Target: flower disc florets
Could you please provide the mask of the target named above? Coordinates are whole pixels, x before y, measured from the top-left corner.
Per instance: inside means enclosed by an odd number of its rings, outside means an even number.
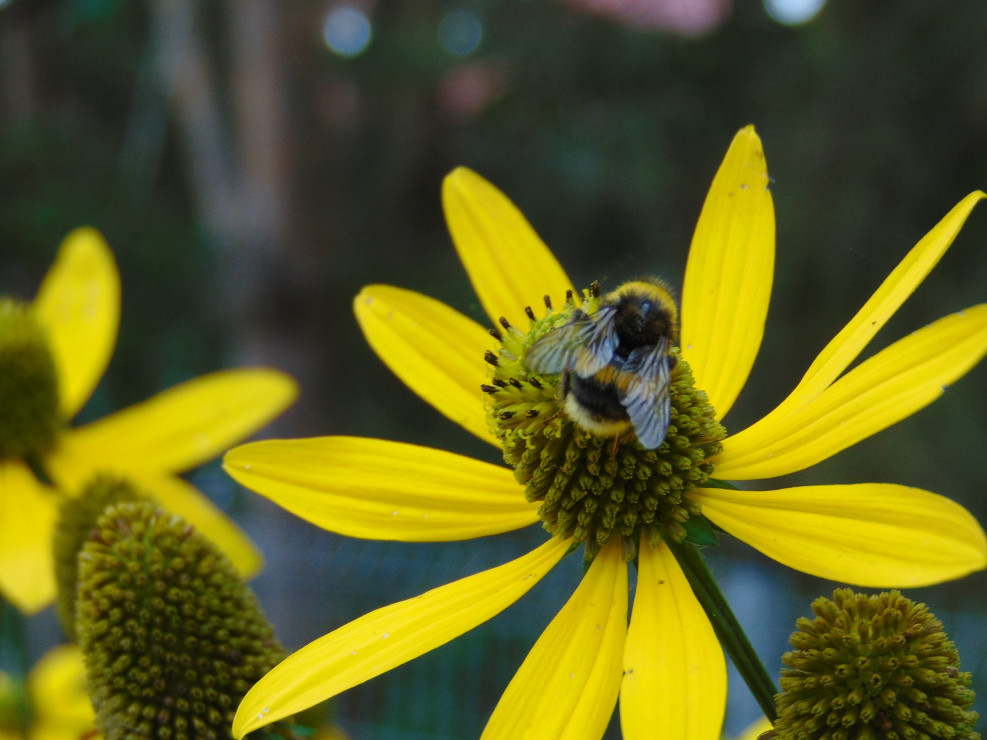
[[[832,600],[819,598],[811,605],[816,619],[801,618],[789,640],[796,651],[785,653],[778,704],[779,718],[775,725],[778,738],[786,740],[894,740],[942,738],[965,740],[981,737],[973,729],[979,715],[969,710],[974,700],[970,673],[960,672],[957,649],[943,631],[941,622],[922,604],[916,604],[895,591],[872,596],[854,594],[850,589],[837,589]]]
[[[59,414],[58,386],[55,366],[46,335],[28,306],[10,299],[0,298],[0,460],[10,458],[33,459],[53,447],[62,424]]]
[[[137,737],[176,740],[231,738],[231,723],[237,707],[249,688],[285,656],[252,595],[226,556],[182,519],[162,511],[149,502],[112,505],[99,519],[95,532],[80,552],[76,627],[86,666],[87,688],[97,714],[97,726],[108,740]]]
[[[487,395],[487,424],[501,442],[505,460],[514,470],[517,481],[525,486],[528,501],[542,501],[539,513],[547,530],[557,536],[585,543],[585,557],[590,560],[613,535],[622,536],[626,560],[634,559],[642,534],[655,547],[666,536],[680,541],[685,536],[684,522],[700,510],[685,494],[706,482],[713,470],[707,459],[719,451],[725,431],[715,420],[713,410],[704,392],[695,388],[691,371],[675,346],[669,351],[671,411],[666,439],[655,449],[643,449],[631,427],[611,436],[596,435],[575,422],[566,410],[564,395],[565,374],[537,374],[525,365],[525,353],[539,338],[564,325],[577,308],[591,316],[600,306],[600,292],[594,285],[578,306],[570,292],[561,310],[555,311],[546,295],[546,315],[539,320],[528,307],[529,328],[525,332],[501,319],[502,330],[491,331],[501,346],[486,353],[489,381],[482,386]]]
[[[77,592],[78,564],[78,554],[91,535],[105,509],[115,504],[151,501],[150,497],[139,491],[130,481],[110,475],[104,474],[96,477],[75,496],[63,499],[60,505],[53,538],[53,549],[57,590],[57,614],[67,637],[75,641],[75,604]]]

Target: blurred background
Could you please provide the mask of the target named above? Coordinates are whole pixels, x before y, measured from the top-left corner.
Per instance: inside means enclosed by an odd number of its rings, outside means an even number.
[[[429,294],[486,323],[448,239],[439,202],[440,179],[456,165],[468,165],[495,183],[517,203],[580,286],[598,278],[607,289],[639,274],[659,274],[679,289],[691,234],[710,181],[736,130],[753,122],[765,145],[778,223],[777,270],[764,346],[727,429],[739,430],[783,400],[821,347],[840,329],[912,245],[969,191],[987,187],[987,2],[819,0],[344,0],[0,0],[0,293],[32,298],[65,233],[82,223],[99,227],[115,251],[124,282],[120,337],[109,370],[80,420],[94,419],[188,378],[224,367],[265,364],[290,372],[302,384],[301,402],[265,431],[266,436],[362,435],[417,442],[496,461],[496,455],[404,389],[367,348],[352,316],[351,299],[364,284],[384,281]],[[421,545],[353,541],[318,530],[231,483],[214,463],[190,477],[257,540],[269,563],[253,585],[285,645],[292,650],[369,610],[519,556],[544,539],[539,528],[475,542]],[[336,718],[355,739],[437,740],[478,737],[498,698],[536,638],[578,583],[580,565],[572,558],[508,611],[459,640],[335,699]],[[782,484],[884,481],[920,486],[959,500],[987,524],[987,367],[979,366],[927,410]],[[709,560],[770,672],[776,676],[795,618],[838,585],[793,572],[727,537]],[[987,300],[987,207],[980,205],[943,261],[875,341],[867,354],[942,315]],[[910,592],[941,617],[975,678],[979,712],[987,716],[987,575],[981,572],[959,582]],[[745,687],[733,676],[726,730],[734,734],[759,715]],[[32,656],[58,638],[50,610],[29,622]]]

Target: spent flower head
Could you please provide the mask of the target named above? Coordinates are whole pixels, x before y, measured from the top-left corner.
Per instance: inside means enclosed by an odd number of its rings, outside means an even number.
[[[194,488],[175,474],[208,460],[262,426],[291,403],[297,393],[293,380],[278,372],[265,369],[222,371],[184,383],[143,402],[82,427],[70,427],[70,421],[89,399],[110,359],[119,323],[120,280],[112,255],[101,234],[87,227],[69,233],[32,304],[0,297],[0,593],[23,611],[31,614],[49,604],[55,596],[51,540],[58,497],[77,491],[99,471],[117,472],[156,492],[159,501],[170,510],[183,515],[224,548],[244,574],[256,573],[262,559],[253,544]]]
[[[409,541],[456,540],[506,532],[541,521],[549,535],[544,545],[515,560],[368,614],[296,651],[255,686],[242,703],[233,726],[236,736],[319,702],[443,644],[508,608],[581,542],[590,564],[578,588],[538,640],[504,693],[485,729],[484,738],[601,736],[619,699],[623,737],[713,738],[719,735],[726,695],[726,662],[711,625],[675,555],[714,537],[713,524],[791,568],[843,582],[887,587],[928,584],[958,577],[987,566],[987,539],[969,511],[937,494],[892,484],[823,485],[742,492],[723,481],[776,477],[808,467],[919,410],[987,353],[987,304],[945,317],[846,371],[864,347],[936,264],[983,193],[970,194],[925,236],[811,366],[802,381],[779,407],[745,430],[725,436],[720,425],[746,382],[764,332],[774,261],[774,214],[762,144],[750,126],[738,133],[713,181],[695,231],[681,294],[680,325],[637,340],[606,318],[625,314],[619,296],[577,290],[518,209],[493,186],[469,170],[458,168],[445,179],[442,201],[452,237],[493,330],[420,293],[383,285],[368,286],[354,300],[357,318],[374,351],[408,386],[445,415],[503,452],[507,468],[412,444],[346,437],[261,442],[238,447],[225,456],[225,469],[237,480],[318,526],[348,536]],[[568,340],[548,359],[528,356],[536,342],[556,331]],[[639,567],[634,604],[628,624],[628,559]],[[634,299],[642,317],[654,316],[652,301]]]

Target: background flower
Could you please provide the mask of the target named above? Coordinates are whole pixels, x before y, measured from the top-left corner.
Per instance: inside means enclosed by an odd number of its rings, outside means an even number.
[[[257,572],[262,558],[248,539],[212,504],[176,473],[202,463],[266,423],[293,400],[297,391],[291,378],[272,370],[233,370],[206,376],[171,389],[147,401],[79,428],[66,428],[69,421],[88,400],[109,361],[116,336],[120,301],[119,277],[112,255],[100,234],[91,229],[77,229],[67,237],[32,306],[41,336],[47,341],[55,369],[60,427],[52,445],[26,452],[31,459],[12,457],[0,460],[0,591],[22,610],[33,613],[53,601],[55,591],[51,538],[58,495],[74,495],[99,472],[118,472],[153,491],[165,506],[194,522],[228,553],[245,575]],[[37,478],[31,466],[36,466],[60,488],[60,494]]]

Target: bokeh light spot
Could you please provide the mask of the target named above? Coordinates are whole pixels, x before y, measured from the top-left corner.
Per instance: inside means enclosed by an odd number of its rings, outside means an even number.
[[[777,22],[786,25],[798,25],[806,23],[814,18],[825,4],[826,0],[764,0],[764,7],[771,18]]]
[[[370,42],[372,29],[370,20],[364,12],[352,6],[346,5],[339,5],[332,9],[326,16],[323,26],[323,39],[330,50],[343,57],[354,57],[366,50]]]
[[[438,41],[445,51],[455,56],[465,56],[470,54],[478,48],[482,37],[482,25],[478,18],[471,12],[463,10],[448,12],[439,23],[438,32]]]

